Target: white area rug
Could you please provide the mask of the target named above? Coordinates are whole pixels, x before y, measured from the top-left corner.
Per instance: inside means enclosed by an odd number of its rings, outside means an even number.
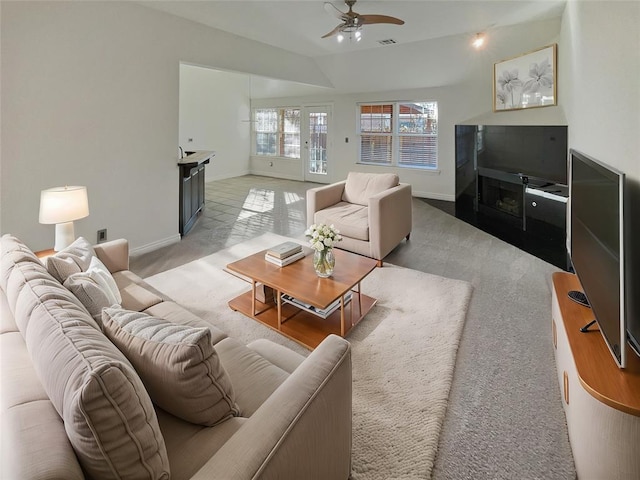
[[[378,303],[347,337],[352,344],[353,382],[353,479],[429,479],[433,468],[441,427],[445,415],[458,345],[472,290],[471,284],[398,267],[386,265],[373,271],[362,283],[363,293],[378,299]],[[236,339],[246,342],[259,338],[268,338],[306,355],[309,351],[257,322],[231,310],[227,304],[230,299],[248,289],[248,284],[222,270],[229,263],[288,239],[274,234],[265,235],[146,279],[151,284],[196,314],[220,328]]]

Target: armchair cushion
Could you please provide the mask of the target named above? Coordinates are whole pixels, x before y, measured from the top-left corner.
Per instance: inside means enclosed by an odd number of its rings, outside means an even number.
[[[366,206],[344,202],[340,202],[315,214],[314,222],[318,224],[322,223],[327,224],[333,224],[340,232],[344,236],[365,241],[369,241],[369,232],[368,209]]]
[[[399,185],[399,177],[395,174],[385,173],[381,174],[375,173],[349,172],[346,182],[342,198],[344,202],[366,206],[368,205],[369,198],[388,189]]]

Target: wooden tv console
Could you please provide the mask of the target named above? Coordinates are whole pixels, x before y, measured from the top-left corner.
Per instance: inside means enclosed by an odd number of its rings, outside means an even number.
[[[586,333],[580,332],[580,328],[594,319],[591,310],[570,300],[566,294],[571,290],[582,290],[577,276],[564,272],[553,273],[552,306],[552,331],[558,377],[577,474],[579,480],[620,479],[640,479],[640,358],[628,347],[627,368],[619,369],[597,327]]]

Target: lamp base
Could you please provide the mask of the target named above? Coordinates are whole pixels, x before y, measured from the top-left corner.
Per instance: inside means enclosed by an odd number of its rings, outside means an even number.
[[[69,222],[56,224],[55,229],[55,240],[54,251],[60,251],[69,246],[75,239],[74,229],[74,225],[73,220]]]

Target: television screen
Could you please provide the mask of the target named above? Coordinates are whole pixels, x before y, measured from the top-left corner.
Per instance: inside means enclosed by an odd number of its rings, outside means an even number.
[[[590,158],[572,149],[570,155],[570,255],[573,266],[591,306],[600,331],[619,366],[624,367],[625,361],[626,322],[625,317],[625,292],[623,235],[624,223],[623,219],[624,177],[623,173]]]

